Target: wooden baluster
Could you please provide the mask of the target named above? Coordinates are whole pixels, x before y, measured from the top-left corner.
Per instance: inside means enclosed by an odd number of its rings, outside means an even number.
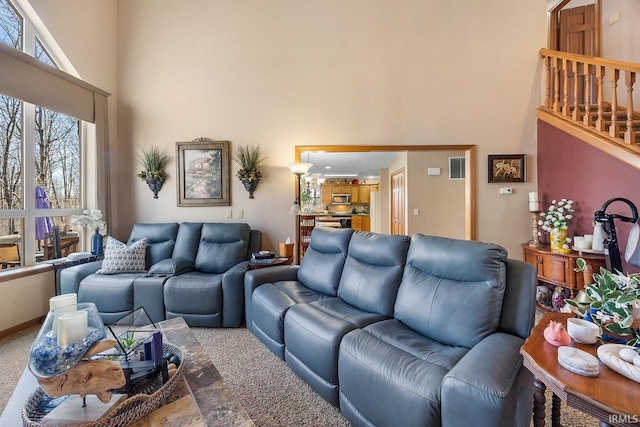
[[[551,88],[551,57],[545,57],[546,79],[545,105],[545,107],[550,108],[552,107]]]
[[[591,126],[593,121],[590,111],[591,110],[590,106],[591,102],[591,81],[592,65],[586,63],[584,64],[585,88],[585,112],[583,118],[583,123],[587,126]]]
[[[580,121],[582,118],[581,112],[579,106],[580,97],[579,94],[579,74],[581,67],[584,67],[584,65],[576,61],[574,64],[574,83],[573,87],[574,103],[572,117],[574,121]]]
[[[560,99],[559,95],[560,89],[559,91],[560,83],[560,67],[558,66],[562,60],[556,59],[554,61],[555,68],[554,73],[554,93],[553,112],[560,112]]]
[[[597,66],[596,69],[597,98],[597,119],[595,124],[596,130],[602,132],[606,131],[606,124],[604,119],[603,92],[603,83],[605,75],[606,70],[605,66]]]
[[[566,58],[562,60],[563,74],[563,85],[562,89],[563,93],[563,98],[562,113],[565,117],[570,115],[569,104],[569,62]]]
[[[635,84],[636,76],[636,72],[625,71],[625,84],[626,82],[628,96],[627,97],[627,128],[625,134],[625,144],[635,144],[635,131],[633,128],[633,113],[634,109],[633,96],[633,85]]]
[[[612,95],[611,104],[612,111],[611,120],[611,124],[609,128],[609,136],[617,138],[619,137],[620,126],[618,122],[618,110],[617,87],[617,83],[619,79],[619,69],[612,69],[611,78],[611,91]]]

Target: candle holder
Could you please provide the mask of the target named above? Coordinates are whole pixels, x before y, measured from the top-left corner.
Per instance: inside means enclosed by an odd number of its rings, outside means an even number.
[[[41,377],[51,377],[62,373],[78,363],[90,347],[100,340],[106,337],[105,327],[95,305],[91,303],[78,303],[50,310],[30,350],[29,367],[34,374]],[[76,335],[76,330],[64,331],[64,322],[59,321],[66,316],[77,312],[86,312],[86,323],[86,327],[82,327],[82,337]],[[62,344],[59,340],[60,335],[65,335],[65,340]]]
[[[542,245],[538,238],[538,231],[539,233],[538,224],[538,214],[540,213],[540,209],[535,211],[530,211],[530,212],[532,219],[532,238],[533,239],[528,242],[528,246],[533,247],[541,247]]]

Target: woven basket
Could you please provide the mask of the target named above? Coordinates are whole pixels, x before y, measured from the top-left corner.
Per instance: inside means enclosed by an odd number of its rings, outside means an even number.
[[[163,385],[160,372],[155,378],[143,380],[135,385],[131,396],[117,406],[103,418],[92,422],[77,424],[68,424],[64,427],[124,427],[138,420],[162,405],[173,391],[183,375],[185,365],[182,351],[177,347],[166,342],[163,346],[163,353],[171,352],[179,358],[180,364],[175,374]],[[23,427],[47,427],[39,421],[47,414],[39,411],[39,402],[48,397],[40,387],[28,398],[22,410]]]

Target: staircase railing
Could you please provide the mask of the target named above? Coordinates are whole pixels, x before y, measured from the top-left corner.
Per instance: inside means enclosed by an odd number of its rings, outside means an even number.
[[[634,108],[634,89],[636,85],[636,77],[640,72],[640,64],[574,54],[546,49],[541,49],[540,54],[544,59],[546,77],[545,100],[542,108],[555,115],[585,127],[605,138],[625,146],[640,154],[640,114],[634,111],[639,108]],[[624,93],[621,93],[620,85],[624,88]]]

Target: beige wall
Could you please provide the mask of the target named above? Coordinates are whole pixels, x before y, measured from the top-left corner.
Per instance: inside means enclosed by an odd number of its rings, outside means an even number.
[[[478,239],[503,244],[514,256],[519,257],[519,244],[529,237],[529,219],[526,210],[527,191],[535,189],[535,108],[540,102],[540,61],[536,53],[545,43],[546,5],[536,0],[523,1],[515,10],[508,0],[486,2],[384,1],[353,1],[303,2],[287,0],[265,2],[193,0],[178,2],[163,0],[126,0],[102,2],[59,0],[53,5],[43,0],[33,0],[34,6],[78,70],[90,82],[114,92],[117,106],[117,137],[113,151],[113,192],[117,207],[113,235],[125,239],[134,221],[227,221],[228,207],[176,208],[175,170],[155,201],[146,185],[135,177],[135,154],[151,144],[173,155],[177,141],[188,141],[202,136],[242,144],[261,144],[268,156],[263,181],[251,201],[240,182],[232,178],[232,208],[234,216],[243,209],[246,222],[265,231],[265,246],[270,248],[294,232],[294,222],[286,213],[294,195],[294,179],[286,167],[293,159],[295,144],[477,144],[478,150]],[[500,198],[497,185],[486,183],[486,155],[500,153],[529,153],[529,182],[514,184],[514,195]],[[117,9],[117,61],[113,61],[113,21]]]
[[[54,295],[54,276],[53,269],[49,266],[42,266],[38,268],[40,272],[29,276],[11,280],[4,280],[9,276],[13,274],[13,272],[0,273],[0,295],[2,295],[0,302],[0,333],[21,324],[31,321],[47,314],[49,305],[49,298]]]

